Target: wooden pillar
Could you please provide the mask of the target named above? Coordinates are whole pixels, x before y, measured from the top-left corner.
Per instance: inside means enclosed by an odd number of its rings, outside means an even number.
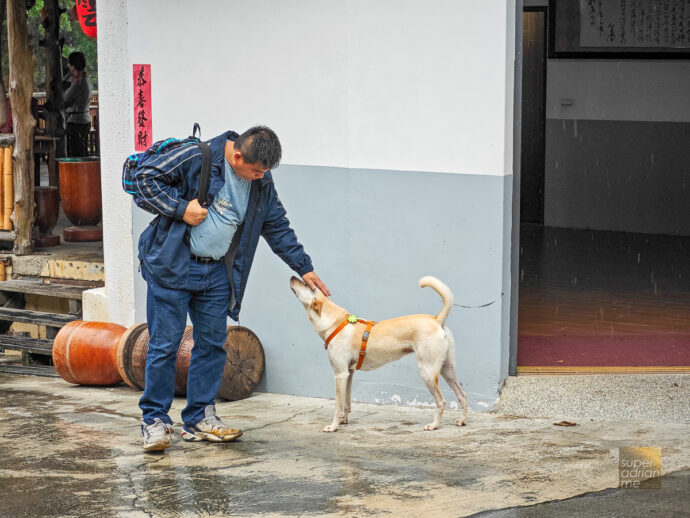
[[[0,125],[4,125],[7,121],[8,117],[6,100],[7,96],[7,92],[6,92],[3,78],[4,76],[2,64],[3,60],[2,57],[2,45],[0,45]],[[0,0],[0,23],[5,20],[5,3]]]
[[[26,4],[25,0],[7,0],[7,13],[9,68],[9,93],[12,110],[15,141],[13,160],[15,202],[12,219],[16,233],[14,248],[14,254],[29,254],[33,252],[31,234],[34,218],[33,173],[33,133],[35,121],[31,113],[31,100],[33,92],[33,61],[28,39]]]
[[[46,102],[45,106],[46,124],[46,134],[51,137],[63,137],[65,131],[62,113],[64,106],[64,96],[62,66],[62,51],[59,42],[59,24],[60,16],[64,10],[59,7],[58,0],[45,0],[45,18],[42,23],[45,30],[45,36],[42,43],[46,51],[46,76],[45,80]],[[49,185],[58,187],[57,175],[51,174],[49,180]],[[52,163],[49,155],[49,172],[53,173],[56,167],[54,161],[55,155],[53,152]]]

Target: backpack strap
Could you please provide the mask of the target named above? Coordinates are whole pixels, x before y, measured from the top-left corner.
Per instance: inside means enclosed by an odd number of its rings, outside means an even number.
[[[200,205],[204,207],[207,205],[208,199],[208,191],[210,182],[211,160],[211,150],[208,144],[201,142],[197,142],[196,145],[200,148],[202,157],[201,171],[199,181],[198,193],[197,198]]]
[[[201,129],[199,123],[194,123],[191,139],[199,139],[195,144],[200,148],[202,157],[201,171],[200,173],[197,198],[200,205],[206,207],[208,200],[208,192],[210,181],[211,159],[211,151],[209,145],[201,141]]]

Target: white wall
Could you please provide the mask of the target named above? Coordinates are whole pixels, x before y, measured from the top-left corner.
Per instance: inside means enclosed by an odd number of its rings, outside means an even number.
[[[512,97],[512,67],[506,67],[506,47],[512,49],[513,41],[507,37],[506,1],[437,0],[423,3],[412,0],[313,0],[291,1],[261,0],[245,1],[211,0],[193,5],[184,0],[129,1],[129,46],[130,62],[152,64],[153,131],[155,138],[187,133],[193,121],[200,121],[206,137],[230,128],[240,130],[260,121],[272,126],[282,138],[285,151],[284,162],[292,164],[499,175],[511,173],[506,153],[513,138],[506,139],[506,103],[496,101]]]
[[[496,302],[511,289],[505,247],[510,247],[510,196],[504,196],[512,174],[514,23],[513,3],[509,0],[435,0],[422,3],[409,0],[256,0],[251,2],[208,0],[192,4],[179,0],[128,1],[111,3],[105,13],[122,18],[119,39],[109,39],[107,47],[99,47],[100,59],[122,73],[127,87],[113,86],[108,122],[110,134],[126,130],[126,140],[103,141],[103,146],[113,146],[107,162],[117,168],[133,149],[131,64],[151,63],[153,139],[188,135],[193,122],[201,123],[204,139],[228,129],[243,130],[258,122],[275,128],[283,144],[286,175],[276,174],[282,197],[301,238],[325,278],[351,297],[362,296],[362,276],[352,280],[363,254],[372,268],[364,288],[385,298],[398,280],[413,288],[418,272],[438,273],[470,302]],[[242,317],[260,324],[267,343],[267,387],[286,390],[278,369],[298,379],[292,393],[331,395],[331,382],[326,371],[318,373],[326,389],[305,375],[320,363],[301,360],[312,352],[297,348],[284,364],[275,359],[284,347],[303,347],[305,321],[282,308],[273,311],[269,325],[252,296],[294,302],[284,284],[287,268],[261,245],[255,267]],[[470,398],[484,409],[490,408],[507,373],[508,347],[504,304],[495,304],[478,317],[470,311],[457,312],[457,337],[462,339],[463,373],[468,373]],[[108,203],[106,218],[132,218],[130,198],[119,190]],[[133,243],[148,219],[141,210],[134,211],[135,239],[104,243],[128,255],[132,271]],[[418,390],[408,376],[412,358],[381,375],[409,390]],[[366,235],[351,231],[351,219],[361,219],[359,228],[386,228],[381,233]],[[355,247],[342,251],[328,243],[347,233]],[[139,316],[143,314],[143,280],[134,272]],[[386,310],[398,315],[407,298],[394,296]],[[317,206],[337,211],[337,216],[315,217]],[[410,200],[424,192],[414,203],[417,213],[410,210]],[[398,230],[393,226],[400,221],[409,221]],[[414,247],[429,240],[434,245]],[[118,280],[132,283],[131,275]],[[111,275],[120,275],[111,264]]]
[[[690,83],[690,60],[588,60],[554,59],[548,61],[547,98],[546,111],[548,119],[573,119],[670,122],[690,122],[690,97],[688,90]],[[572,100],[572,106],[562,106],[562,100]]]

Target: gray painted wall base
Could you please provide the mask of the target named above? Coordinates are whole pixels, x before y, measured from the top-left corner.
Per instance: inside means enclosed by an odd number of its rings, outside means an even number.
[[[333,301],[365,319],[379,320],[412,313],[438,313],[442,303],[435,291],[417,287],[420,276],[435,275],[452,288],[458,305],[487,307],[453,308],[447,323],[457,340],[456,357],[458,376],[468,394],[471,407],[480,411],[490,409],[507,374],[509,285],[509,259],[510,233],[510,208],[504,211],[504,203],[509,203],[513,177],[349,169],[283,165],[273,173],[276,186],[294,229],[313,261],[316,271],[331,289]],[[265,347],[267,366],[259,391],[332,398],[334,393],[333,375],[322,343],[309,324],[304,311],[289,288],[288,281],[293,272],[261,241],[248,285],[240,319],[241,323],[256,332]],[[356,373],[352,398],[365,402],[433,405],[433,400],[421,379],[413,355],[374,371]],[[143,320],[145,313],[145,283],[137,274],[137,316]],[[135,210],[135,238],[149,219],[143,211]],[[442,381],[448,408],[454,408],[458,402]]]

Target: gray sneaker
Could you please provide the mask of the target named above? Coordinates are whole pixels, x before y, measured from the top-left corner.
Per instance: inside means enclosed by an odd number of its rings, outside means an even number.
[[[149,425],[142,422],[141,429],[144,440],[143,445],[145,451],[163,451],[172,445],[172,437],[173,427],[169,424],[164,422],[159,418],[155,418],[153,423]]]
[[[234,440],[242,435],[242,431],[238,429],[230,428],[216,415],[215,409],[215,405],[208,405],[205,409],[205,418],[194,425],[185,424],[181,433],[183,440],[196,442],[204,440],[212,442],[226,442]]]

